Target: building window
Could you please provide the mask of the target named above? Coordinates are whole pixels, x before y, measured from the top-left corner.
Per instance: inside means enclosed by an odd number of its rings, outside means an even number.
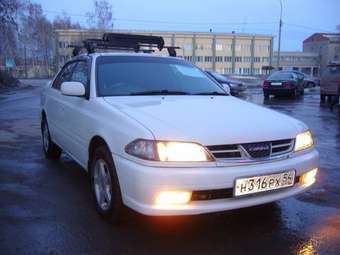
[[[249,62],[247,63],[251,62],[251,57],[243,57],[243,62]]]
[[[243,74],[250,74],[251,73],[250,68],[243,68]]]
[[[215,47],[216,51],[222,51],[223,49],[223,45],[221,44],[216,44]]]
[[[242,57],[236,56],[235,58],[235,62],[242,62]]]
[[[259,68],[254,68],[253,71],[255,75],[257,75],[261,74],[261,69]]]
[[[215,62],[223,62],[223,56],[215,56]]]
[[[254,57],[254,62],[257,63],[261,62],[261,57]]]
[[[230,44],[226,44],[225,43],[224,48],[226,51],[231,51],[232,49],[232,45]]]
[[[241,45],[235,45],[235,51],[241,51]]]
[[[247,44],[242,44],[241,46],[241,50],[244,51],[250,51],[251,49],[251,45]]]
[[[212,56],[205,56],[204,59],[205,62],[212,62]]]
[[[224,62],[232,62],[232,56],[224,56]]]
[[[191,51],[193,49],[192,44],[184,44],[183,49],[186,50]]]
[[[224,73],[227,74],[232,74],[232,68],[224,68]]]

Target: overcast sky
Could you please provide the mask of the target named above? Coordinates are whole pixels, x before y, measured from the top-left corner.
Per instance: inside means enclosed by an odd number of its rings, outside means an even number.
[[[203,1],[195,0],[173,0],[169,1],[143,0],[108,0],[113,6],[115,22],[114,27],[120,29],[128,29],[172,31],[207,31],[211,28],[214,32],[230,32],[268,34],[275,36],[275,51],[277,47],[277,42],[280,0],[207,0]],[[293,51],[302,49],[302,41],[314,32],[335,32],[336,25],[340,24],[340,0],[282,0],[283,6],[282,50],[288,50]],[[71,16],[73,21],[77,21],[83,26],[87,26],[85,14],[93,8],[93,0],[31,0],[41,4],[48,18],[52,19],[63,11],[67,12]]]

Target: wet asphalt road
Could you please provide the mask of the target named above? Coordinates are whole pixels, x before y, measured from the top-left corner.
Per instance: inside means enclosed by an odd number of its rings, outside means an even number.
[[[39,126],[39,94],[42,81],[29,81],[34,87],[12,91],[0,91],[0,254],[246,254],[340,254],[340,119],[327,108],[320,108],[318,91],[307,91],[303,99],[294,100],[273,98],[265,103],[260,90],[253,89],[243,98],[276,110],[286,113],[307,123],[314,134],[321,157],[319,179],[317,184],[308,192],[296,197],[283,200],[274,204],[222,213],[189,217],[152,218],[130,213],[121,226],[113,226],[101,220],[95,211],[90,198],[90,187],[86,173],[73,161],[66,156],[56,163],[45,159],[42,153]]]

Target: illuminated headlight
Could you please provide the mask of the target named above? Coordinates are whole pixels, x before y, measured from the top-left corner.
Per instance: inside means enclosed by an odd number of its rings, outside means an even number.
[[[313,146],[313,139],[312,135],[310,131],[306,131],[302,133],[301,133],[296,136],[295,146],[294,150],[296,151],[300,151],[306,149],[307,149]]]
[[[137,139],[126,146],[125,151],[129,154],[143,159],[150,160],[169,162],[200,162],[213,161],[212,157],[206,150],[202,145],[196,143],[188,142],[159,141],[146,140],[142,139]]]

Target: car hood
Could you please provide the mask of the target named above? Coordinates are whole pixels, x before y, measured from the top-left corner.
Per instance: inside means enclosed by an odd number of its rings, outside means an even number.
[[[142,96],[124,97],[105,97],[104,99],[107,103],[131,117],[143,125],[153,133],[155,139],[164,140],[192,141],[207,145],[243,143],[295,138],[298,133],[306,129],[306,127],[303,123],[288,116],[255,104],[244,101],[231,96]]]

